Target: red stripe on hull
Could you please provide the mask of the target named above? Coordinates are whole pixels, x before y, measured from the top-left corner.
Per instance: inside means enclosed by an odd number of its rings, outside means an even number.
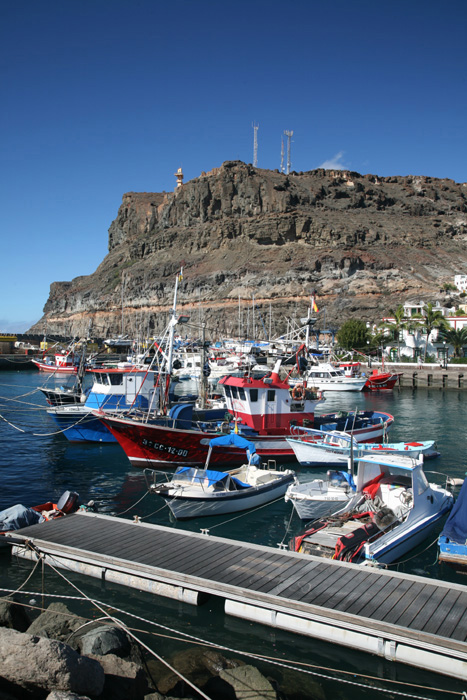
[[[119,443],[133,466],[141,467],[154,466],[174,467],[178,465],[201,466],[205,464],[210,440],[220,434],[170,428],[122,419],[104,418],[99,417]],[[262,459],[273,459],[285,461],[295,461],[295,454],[282,435],[263,435],[256,438],[248,436]],[[246,462],[245,450],[229,447],[213,449],[210,459],[210,465],[236,466]],[[354,438],[369,442],[380,442],[383,436],[383,428],[380,424],[354,431]]]

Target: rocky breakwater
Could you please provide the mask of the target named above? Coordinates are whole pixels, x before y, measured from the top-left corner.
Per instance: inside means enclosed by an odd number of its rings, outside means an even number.
[[[75,615],[63,603],[53,603],[33,620],[19,602],[4,598],[0,603],[0,700],[163,700],[167,698],[191,698],[200,697],[197,689],[213,700],[239,699],[260,700],[286,700],[288,696],[275,680],[267,678],[258,668],[238,659],[228,659],[215,650],[203,647],[187,648],[171,656],[165,663],[161,656],[152,656],[123,628],[108,621],[90,621]],[[322,696],[319,685],[306,678],[301,688],[310,699]],[[291,680],[290,688],[293,694],[295,681]]]
[[[355,315],[374,322],[407,298],[446,301],[440,294],[440,285],[467,269],[467,186],[451,180],[408,176],[381,177],[346,171],[317,170],[288,174],[260,169],[235,160],[184,184],[172,193],[125,193],[117,216],[109,228],[109,253],[94,274],[67,282],[53,282],[41,321],[32,328],[37,332],[80,334],[92,317],[97,334],[103,336],[119,332],[123,297],[126,332],[156,331],[165,326],[172,299],[175,276],[183,262],[185,271],[178,308],[207,323],[209,329],[228,334],[238,331],[239,303],[245,319],[247,304],[251,309],[253,296],[263,320],[271,312],[274,331],[284,331],[287,317],[305,315],[312,291],[326,312],[326,325],[340,323]]]

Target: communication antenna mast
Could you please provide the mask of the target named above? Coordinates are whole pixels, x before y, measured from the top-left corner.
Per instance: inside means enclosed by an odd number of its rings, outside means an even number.
[[[259,126],[259,125],[253,122],[252,126],[254,130],[254,147],[253,162],[253,166],[257,168],[257,164],[258,146],[257,133]]]
[[[283,173],[284,171],[284,139],[282,134],[281,139],[281,161],[280,172]]]
[[[290,174],[291,164],[291,138],[293,135],[293,131],[291,131],[285,130],[284,133],[287,137],[287,165],[286,174]]]

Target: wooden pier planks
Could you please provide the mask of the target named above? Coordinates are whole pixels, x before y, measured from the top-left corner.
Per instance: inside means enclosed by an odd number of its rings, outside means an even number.
[[[310,556],[165,527],[133,522],[103,515],[77,513],[73,515],[23,529],[14,533],[15,537],[30,541],[40,549],[58,556],[89,557],[103,566],[119,564],[162,580],[165,574],[182,585],[223,595],[229,595],[254,605],[269,602],[272,609],[276,600],[278,609],[302,614],[318,609],[334,619],[352,620],[360,626],[370,625],[372,631],[391,629],[417,640],[422,633],[424,642],[432,641],[467,655],[467,589],[462,586],[343,563],[318,559]]]

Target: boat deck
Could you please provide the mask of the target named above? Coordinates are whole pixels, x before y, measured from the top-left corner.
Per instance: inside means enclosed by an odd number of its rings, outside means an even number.
[[[69,567],[81,572],[141,588],[141,581],[153,582],[157,588],[146,588],[166,595],[182,590],[192,594],[210,594],[224,598],[226,613],[360,649],[419,667],[467,679],[467,588],[461,585],[335,561],[330,561],[297,553],[144,523],[136,523],[110,516],[80,512],[14,532],[14,541],[22,543],[14,550],[34,560],[38,550],[55,564]],[[189,601],[189,597],[177,594],[180,599]]]

